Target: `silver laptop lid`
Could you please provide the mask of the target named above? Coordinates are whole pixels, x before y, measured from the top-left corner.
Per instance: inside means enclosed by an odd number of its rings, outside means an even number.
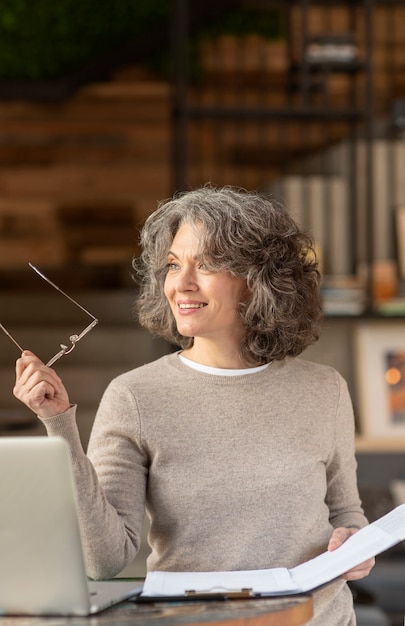
[[[81,543],[77,512],[75,487],[68,443],[61,438],[35,437],[0,437],[0,614],[49,614],[84,615],[90,612],[89,594]]]

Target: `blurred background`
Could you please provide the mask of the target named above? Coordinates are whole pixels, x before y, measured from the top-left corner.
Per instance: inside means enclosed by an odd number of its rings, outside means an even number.
[[[137,230],[162,198],[209,181],[219,185],[231,184],[273,193],[316,237],[325,277],[357,277],[360,282],[374,261],[393,262],[397,254],[393,215],[405,202],[405,145],[405,2],[278,2],[267,0],[208,0],[201,6],[186,0],[122,0],[112,3],[107,0],[62,0],[53,6],[43,0],[0,1],[0,252],[1,288],[25,287],[27,258],[74,288],[117,288],[128,285],[128,261],[137,250]],[[358,310],[370,305],[366,302],[353,300]]]
[[[99,319],[99,325],[56,365],[75,401],[79,402],[79,428],[85,446],[102,391],[114,375],[151,360],[174,348],[140,330],[132,311],[136,290],[132,277],[131,259],[138,254],[139,229],[161,199],[208,182],[260,190],[284,205],[315,237],[321,266],[325,320],[322,338],[305,356],[335,366],[347,379],[355,407],[360,482],[366,491],[370,517],[377,515],[376,504],[392,505],[391,481],[405,477],[405,331],[405,1],[365,1],[179,0],[57,0],[0,0],[0,319],[22,346],[35,350],[45,361],[58,351],[60,343],[89,324],[87,316],[28,268],[29,260]],[[19,350],[3,333],[0,337],[0,435],[43,433],[40,424],[12,398],[14,362]]]

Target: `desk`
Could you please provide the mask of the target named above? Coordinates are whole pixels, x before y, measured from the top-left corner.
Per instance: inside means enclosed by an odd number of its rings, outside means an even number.
[[[277,598],[200,602],[196,601],[180,603],[138,604],[130,602],[125,602],[87,618],[74,617],[70,618],[48,617],[0,617],[0,626],[153,626],[194,626],[206,624],[213,626],[303,626],[313,615],[312,597],[308,596],[291,596],[287,598]]]

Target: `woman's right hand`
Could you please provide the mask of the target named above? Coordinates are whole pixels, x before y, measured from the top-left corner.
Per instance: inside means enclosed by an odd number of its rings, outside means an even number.
[[[69,409],[70,405],[69,398],[66,390],[60,378],[52,368],[48,367],[33,353],[25,349],[21,356],[16,363],[16,380],[13,392],[16,398],[22,402],[30,409],[42,418],[46,418],[63,413]]]

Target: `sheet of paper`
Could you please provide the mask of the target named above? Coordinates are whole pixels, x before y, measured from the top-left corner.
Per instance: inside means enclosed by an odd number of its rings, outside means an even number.
[[[397,540],[377,527],[370,525],[360,531],[346,540],[344,544],[334,551],[328,551],[290,570],[290,573],[298,588],[305,592],[324,584],[340,576],[355,566],[389,548],[395,544]]]
[[[405,538],[405,504],[397,507],[384,516],[359,531],[350,537],[336,550],[324,553],[290,570],[291,575],[297,586],[305,592],[315,588],[340,576],[347,571],[366,560],[383,552]]]
[[[142,595],[161,595],[166,596],[183,594],[189,590],[204,593],[239,591],[244,588],[252,589],[254,593],[265,595],[284,595],[309,591],[329,582],[364,561],[383,552],[405,538],[405,504],[402,504],[384,516],[352,535],[337,550],[325,552],[314,558],[289,570],[285,568],[220,572],[151,572],[147,574]]]
[[[372,525],[380,528],[394,537],[399,541],[405,540],[405,504],[401,504],[385,515],[375,521]]]
[[[274,569],[215,572],[167,572],[157,571],[148,573],[144,584],[143,595],[152,596],[162,596],[181,595],[188,591],[192,590],[202,594],[220,592],[230,592],[248,588],[255,593],[273,592],[275,594],[296,593],[298,590],[294,584],[287,568],[272,568]]]

